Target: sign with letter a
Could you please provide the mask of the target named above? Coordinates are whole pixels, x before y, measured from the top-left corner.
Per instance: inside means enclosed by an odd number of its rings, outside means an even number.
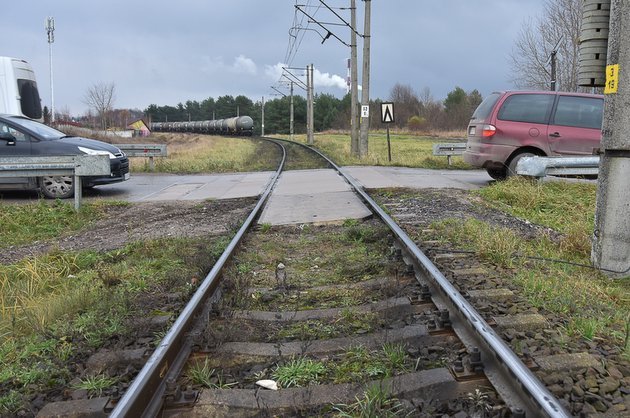
[[[394,121],[394,103],[388,102],[385,102],[381,103],[381,119],[382,123],[393,123]]]

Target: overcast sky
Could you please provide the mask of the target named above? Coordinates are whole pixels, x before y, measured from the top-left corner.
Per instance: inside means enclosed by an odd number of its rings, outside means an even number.
[[[68,110],[75,116],[87,111],[83,99],[89,87],[99,83],[114,83],[116,88],[115,107],[145,109],[149,104],[168,105],[226,95],[244,95],[255,101],[273,98],[282,65],[301,68],[313,62],[316,70],[315,90],[343,97],[350,49],[332,37],[320,44],[325,31],[312,23],[295,9],[296,0],[240,0],[224,1],[182,0],[171,2],[140,0],[87,1],[83,0],[23,0],[9,2],[3,9],[0,30],[0,54],[28,60],[35,70],[43,103],[50,107],[51,100],[48,45],[45,24],[46,16],[55,18],[53,53],[54,97],[56,111]],[[387,99],[395,83],[411,86],[418,94],[427,86],[435,99],[443,100],[457,85],[467,91],[478,89],[484,96],[494,90],[511,88],[508,58],[523,23],[541,14],[544,0],[372,0],[371,98]],[[304,9],[321,22],[338,23],[338,19],[324,8],[309,7]],[[326,25],[333,33],[349,44],[349,29],[341,26]],[[363,32],[363,1],[357,0],[359,32]],[[325,0],[332,7],[349,6],[350,0]],[[320,31],[289,31],[296,24]],[[321,5],[320,0],[298,0],[299,4]],[[339,10],[338,14],[350,21],[349,12]],[[289,48],[289,39],[295,39],[294,48]],[[359,41],[359,58],[363,45]]]

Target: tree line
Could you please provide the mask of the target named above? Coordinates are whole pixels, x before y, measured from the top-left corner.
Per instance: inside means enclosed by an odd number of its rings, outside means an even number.
[[[395,103],[396,120],[394,124],[397,129],[423,132],[465,129],[472,113],[483,98],[477,90],[467,92],[456,86],[443,101],[435,100],[428,88],[423,89],[421,95],[417,94],[411,86],[396,84],[392,89],[387,100]],[[237,115],[249,115],[255,120],[255,132],[261,133],[262,101],[254,101],[241,95],[235,97],[227,95],[215,99],[211,97],[202,101],[191,100],[172,106],[151,104],[143,111],[151,122],[161,122],[192,121],[229,118]],[[314,129],[318,132],[329,130],[350,130],[351,99],[349,93],[342,98],[338,98],[330,94],[315,94],[314,103]],[[289,134],[290,129],[290,97],[280,97],[265,102],[265,133]],[[301,96],[293,96],[294,120],[294,132],[299,134],[306,132],[306,99]],[[383,100],[376,99],[370,102],[370,124],[373,130],[381,126],[380,106]]]

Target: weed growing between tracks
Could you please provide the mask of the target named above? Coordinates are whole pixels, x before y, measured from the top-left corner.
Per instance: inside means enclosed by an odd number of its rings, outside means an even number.
[[[389,238],[385,227],[377,224],[362,224],[351,220],[342,227],[311,226],[303,225],[299,227],[285,228],[279,233],[274,232],[274,228],[263,228],[251,239],[246,239],[242,245],[243,251],[236,256],[235,263],[229,267],[226,275],[232,283],[231,290],[240,290],[242,294],[235,302],[234,307],[240,309],[259,309],[263,304],[270,308],[281,310],[286,309],[309,309],[317,305],[321,308],[328,306],[347,306],[366,302],[356,302],[362,292],[356,289],[322,288],[310,292],[309,287],[334,285],[342,283],[353,283],[384,277],[394,272],[388,271]],[[275,295],[267,295],[261,299],[256,289],[276,288],[279,284],[275,272],[279,263],[286,265],[286,275],[292,291],[288,294],[280,292]],[[370,298],[369,292],[365,292],[365,298]],[[330,305],[326,305],[326,300],[330,301]],[[345,303],[341,300],[345,297]]]
[[[627,330],[630,314],[628,279],[611,280],[596,270],[551,260],[561,260],[590,266],[590,255],[595,203],[595,186],[586,184],[532,182],[522,179],[513,179],[505,182],[498,182],[478,192],[490,207],[507,212],[533,223],[552,228],[561,234],[533,237],[526,237],[506,226],[491,225],[481,220],[470,219],[464,222],[451,220],[434,225],[446,240],[465,249],[473,250],[482,258],[511,272],[513,282],[521,287],[532,306],[548,310],[566,317],[566,330],[569,335],[580,336],[589,340],[602,339],[625,348],[625,355],[630,358],[630,349],[627,338]]]

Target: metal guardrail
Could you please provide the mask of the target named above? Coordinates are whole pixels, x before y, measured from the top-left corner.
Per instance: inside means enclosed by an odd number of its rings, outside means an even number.
[[[516,169],[518,175],[529,176],[539,178],[547,176],[598,176],[600,156],[570,157],[545,157],[533,156],[531,157],[523,157],[518,161]]]
[[[449,167],[451,164],[451,157],[454,155],[462,155],[466,148],[466,143],[465,142],[461,143],[451,143],[433,144],[433,156],[447,156],[447,160]]]
[[[149,157],[149,167],[150,171],[154,171],[155,168],[154,157],[166,157],[168,156],[166,144],[113,144],[120,149],[129,157]]]
[[[8,178],[29,177],[56,176],[74,176],[74,206],[76,210],[80,210],[82,194],[82,183],[80,177],[87,176],[92,176],[111,175],[111,169],[109,155],[76,155],[74,156],[40,156],[36,157],[24,156],[0,157],[0,177]]]

